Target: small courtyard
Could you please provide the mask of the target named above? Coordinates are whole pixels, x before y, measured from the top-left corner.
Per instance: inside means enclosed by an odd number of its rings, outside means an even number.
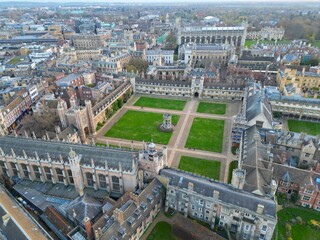
[[[288,120],[288,125],[289,131],[297,132],[298,133],[304,132],[304,133],[316,136],[316,135],[320,134],[320,123],[304,121],[289,119]]]

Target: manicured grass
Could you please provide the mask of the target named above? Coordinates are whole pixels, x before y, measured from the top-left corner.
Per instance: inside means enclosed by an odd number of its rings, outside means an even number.
[[[186,101],[182,100],[163,99],[159,98],[141,97],[140,97],[138,101],[133,105],[136,106],[140,106],[154,108],[166,109],[175,110],[183,110],[184,107],[186,103]]]
[[[316,136],[316,135],[320,134],[320,123],[316,123],[312,122],[302,121],[289,119],[288,122],[289,131],[297,132],[299,133],[304,132],[304,133]]]
[[[122,117],[105,135],[106,137],[110,137],[141,141],[145,141],[145,142],[153,140],[155,143],[164,144],[168,143],[173,132],[160,132],[158,129],[158,125],[162,123],[163,119],[163,114],[147,112],[144,112],[129,110]],[[176,124],[179,120],[179,116],[173,114],[172,119],[172,124]]]
[[[277,213],[278,219],[278,238],[279,240],[283,239],[287,239],[285,235],[285,223],[288,222],[291,226],[291,235],[292,239],[304,239],[313,240],[320,239],[320,231],[317,230],[308,225],[309,220],[315,220],[319,222],[320,220],[320,215],[317,211],[310,209],[300,207],[296,207],[294,208],[285,208],[281,210]],[[301,217],[304,223],[301,226],[297,223],[290,223],[290,220],[296,218],[297,216]]]
[[[229,166],[228,179],[228,183],[231,183],[232,177],[232,173],[235,168],[237,168],[238,164],[238,161],[234,161],[230,162]]]
[[[318,41],[315,41],[312,45],[316,47],[320,48],[320,40],[316,40]]]
[[[172,227],[169,223],[161,221],[156,224],[152,231],[147,238],[147,240],[176,240],[176,239],[172,233]]]
[[[214,179],[219,180],[220,174],[220,167],[221,163],[218,161],[214,161],[197,158],[192,157],[182,156],[180,160],[180,162],[178,168],[185,171],[191,172],[205,176]]]
[[[212,103],[200,102],[198,106],[197,112],[202,113],[217,114],[221,115],[225,114],[226,110],[226,104],[214,103]]]
[[[250,47],[258,42],[256,41],[258,40],[246,40],[245,43],[245,47],[251,48]],[[276,42],[272,40],[259,40],[259,43],[264,44],[273,44]],[[289,40],[279,40],[278,39],[277,44],[288,44],[292,42]]]
[[[14,65],[15,65],[21,61],[20,58],[21,57],[15,57],[8,62],[8,63]]]
[[[185,147],[188,148],[193,148],[210,151],[217,152],[222,152],[222,148],[224,129],[224,120],[207,119],[201,118],[194,118],[190,132]]]

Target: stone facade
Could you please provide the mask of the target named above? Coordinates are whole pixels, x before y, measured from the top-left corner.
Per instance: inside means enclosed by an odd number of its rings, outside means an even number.
[[[49,141],[37,140],[30,138],[21,139],[13,137],[0,137],[0,174],[9,177],[17,176],[21,179],[27,179],[34,181],[58,183],[62,183],[67,186],[73,184],[79,195],[83,195],[84,188],[102,189],[119,196],[126,192],[133,192],[146,181],[151,179],[158,174],[159,170],[167,165],[167,152],[165,147],[161,152],[156,151],[154,143],[148,144],[141,152],[109,148],[104,149],[97,147],[86,145],[73,144],[59,141]],[[138,176],[139,169],[143,171],[142,178]]]
[[[102,48],[104,45],[103,41],[103,37],[101,35],[97,35],[91,34],[93,35],[76,35],[72,36],[73,45],[74,45],[76,49],[85,50]]]
[[[165,207],[167,211],[169,207],[180,212],[186,216],[192,217],[208,223],[213,228],[216,224],[229,230],[231,234],[237,239],[260,239],[266,240],[271,239],[277,222],[276,211],[276,204],[273,199],[258,196],[241,190],[237,190],[228,185],[209,179],[196,176],[176,170],[170,169],[164,169],[159,173],[166,183],[167,193]]]
[[[264,27],[259,31],[255,31],[247,32],[247,38],[253,40],[265,40],[263,39],[270,40],[282,40],[283,37],[285,32],[284,28],[280,27],[281,28]]]
[[[233,45],[237,47],[238,53],[240,52],[244,45],[247,33],[247,28],[245,24],[243,26],[231,27],[227,27],[195,26],[191,26],[179,27],[178,30],[177,42],[179,45],[182,44],[191,42],[205,44],[228,44]]]
[[[209,83],[204,83],[204,78],[198,79],[194,77],[191,81],[173,81],[151,80],[143,80],[139,79],[131,78],[131,84],[135,93],[148,94],[164,95],[169,96],[192,97],[197,97],[206,99],[227,100],[241,100],[243,96],[243,86],[239,85],[232,85]]]

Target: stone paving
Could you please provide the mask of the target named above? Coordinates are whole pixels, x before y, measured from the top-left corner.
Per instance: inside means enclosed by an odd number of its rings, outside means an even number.
[[[209,160],[216,160],[221,162],[220,181],[227,182],[229,165],[235,158],[231,151],[231,133],[233,118],[238,112],[240,108],[240,103],[236,102],[231,103],[227,103],[226,115],[221,115],[198,113],[196,112],[198,105],[201,100],[197,99],[192,99],[188,101],[182,111],[149,108],[145,107],[143,108],[132,105],[139,99],[139,96],[134,96],[99,130],[96,136],[96,142],[106,144],[106,143],[118,146],[126,147],[130,147],[138,149],[142,148],[142,142],[129,140],[106,137],[104,135],[125,113],[128,110],[142,111],[146,112],[165,113],[180,115],[180,118],[177,124],[170,140],[167,146],[168,150],[168,165],[174,168],[179,166],[180,157],[183,155],[201,158]],[[194,117],[225,120],[223,147],[222,153],[218,153],[186,148],[184,147],[188,137]],[[163,146],[158,146],[159,148]]]

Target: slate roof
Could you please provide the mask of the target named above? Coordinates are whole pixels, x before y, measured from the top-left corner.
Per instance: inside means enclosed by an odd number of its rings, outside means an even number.
[[[109,168],[119,169],[119,164],[121,163],[122,170],[131,171],[133,162],[136,164],[138,160],[138,152],[134,151],[121,149],[103,148],[94,146],[54,141],[37,140],[37,139],[17,137],[6,136],[4,137],[0,137],[0,147],[6,155],[12,155],[12,148],[16,156],[24,156],[23,151],[24,150],[27,156],[32,158],[36,157],[35,153],[36,151],[40,159],[44,160],[48,160],[48,153],[53,161],[60,161],[60,155],[64,162],[68,162],[68,155],[71,148],[79,155],[83,155],[80,163],[86,165],[91,164],[91,158],[96,166],[105,167],[106,160]]]
[[[87,194],[82,195],[84,196],[80,196],[75,199],[67,205],[64,209],[66,213],[70,216],[74,217],[78,222],[83,223],[84,223],[85,219],[88,218],[91,220],[95,217],[100,213],[102,212],[102,203]]]
[[[243,189],[250,192],[258,192],[263,195],[269,195],[271,191],[270,185],[272,178],[272,170],[268,168],[269,160],[266,148],[261,142],[259,131],[256,125],[251,126],[243,132],[242,142],[241,157],[242,162],[241,167],[246,170],[246,174],[245,183]],[[259,138],[256,141],[255,138]]]
[[[136,193],[138,199],[139,205],[138,205],[131,199],[127,201],[120,207],[118,207],[118,210],[123,213],[124,218],[124,222],[119,222],[116,217],[111,211],[109,215],[103,215],[105,223],[102,229],[103,235],[100,239],[110,240],[111,239],[120,239],[127,240],[131,239],[133,233],[135,233],[137,228],[144,222],[149,215],[151,211],[154,207],[164,196],[164,190],[163,186],[159,180],[156,177],[148,186],[139,193]]]
[[[169,185],[182,188],[187,189],[189,182],[193,183],[193,191],[199,194],[204,196],[213,197],[214,190],[219,192],[219,200],[225,203],[234,205],[235,206],[245,208],[255,212],[259,203],[264,206],[264,214],[268,215],[272,217],[276,217],[276,206],[275,201],[271,199],[266,197],[260,197],[246,191],[235,188],[229,185],[206,178],[198,176],[188,173],[168,168],[160,170],[160,175],[169,178]]]

